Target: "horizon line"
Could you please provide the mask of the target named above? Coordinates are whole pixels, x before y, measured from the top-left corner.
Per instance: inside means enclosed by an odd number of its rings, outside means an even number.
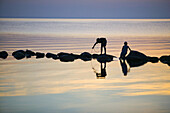
[[[141,17],[143,18],[136,17],[1,17],[0,15],[0,18],[11,18],[15,19],[16,18],[16,19],[19,18],[17,19],[22,18],[22,19],[25,18],[29,19],[30,18],[30,19],[33,18],[37,19],[35,18],[40,19],[170,19],[170,17]]]

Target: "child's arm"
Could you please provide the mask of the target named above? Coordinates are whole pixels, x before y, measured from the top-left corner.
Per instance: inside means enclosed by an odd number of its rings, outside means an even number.
[[[95,45],[99,42],[97,42],[93,45],[92,49],[94,49]]]
[[[130,47],[128,45],[129,50],[131,51]]]

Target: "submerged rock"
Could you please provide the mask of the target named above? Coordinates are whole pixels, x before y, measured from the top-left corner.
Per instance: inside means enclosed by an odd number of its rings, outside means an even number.
[[[13,51],[12,56],[14,56],[14,58],[18,59],[16,60],[20,60],[24,58],[25,58],[25,51],[21,50],[18,50],[14,52]]]
[[[31,58],[31,56],[35,56],[35,52],[32,51],[27,49],[25,53],[25,55],[27,58]]]
[[[170,55],[168,56],[162,56],[160,57],[160,61],[165,64],[169,64],[167,65],[170,66]]]
[[[113,56],[109,55],[101,54],[101,55],[97,57],[97,61],[101,63],[109,62],[113,61]]]
[[[36,52],[35,56],[36,54],[36,58],[44,58],[45,54],[44,53]]]
[[[91,54],[87,52],[83,52],[82,54],[81,52],[80,58],[84,61],[90,61],[92,59],[92,55]]]
[[[0,58],[5,59],[7,58],[8,54],[6,51],[1,51],[0,54]]]

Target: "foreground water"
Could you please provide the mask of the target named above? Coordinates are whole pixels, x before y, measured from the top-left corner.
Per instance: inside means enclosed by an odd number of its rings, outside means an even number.
[[[96,73],[100,73],[100,64],[95,60],[85,62],[79,59],[72,62],[60,62],[59,60],[47,59],[48,58],[38,59],[34,58],[19,60],[14,59],[11,55],[13,51],[29,49],[38,52],[50,52],[54,53],[65,52],[80,54],[83,52],[98,53],[100,48],[99,44],[93,51],[91,48],[97,37],[107,37],[108,42],[107,47],[107,53],[119,57],[124,40],[128,42],[131,49],[139,51],[149,56],[161,57],[163,55],[170,55],[170,20],[125,20],[103,19],[0,19],[0,51],[5,50],[9,53],[9,57],[4,60],[0,59],[0,112],[5,113],[48,113],[81,113],[114,113],[112,112],[120,113],[124,112],[129,113],[141,113],[145,112],[150,113],[166,113],[170,112],[169,103],[170,105],[170,73],[169,66],[160,62],[156,63],[149,62],[141,66],[131,68],[127,65],[130,70],[126,77],[122,72],[122,68],[118,59],[106,64],[106,74],[105,79],[97,79]]]

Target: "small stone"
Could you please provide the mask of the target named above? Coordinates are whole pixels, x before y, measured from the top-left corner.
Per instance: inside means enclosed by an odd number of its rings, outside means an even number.
[[[36,58],[44,58],[45,54],[44,53],[36,52]]]
[[[1,51],[0,54],[0,58],[5,59],[8,57],[8,53],[5,51]]]
[[[90,61],[92,59],[92,55],[91,54],[87,52],[83,52],[80,56],[80,58],[84,61]]]
[[[20,60],[24,58],[25,58],[25,51],[21,50],[18,50],[14,52],[13,51],[12,56],[14,56],[14,58],[18,59],[16,60]]]

